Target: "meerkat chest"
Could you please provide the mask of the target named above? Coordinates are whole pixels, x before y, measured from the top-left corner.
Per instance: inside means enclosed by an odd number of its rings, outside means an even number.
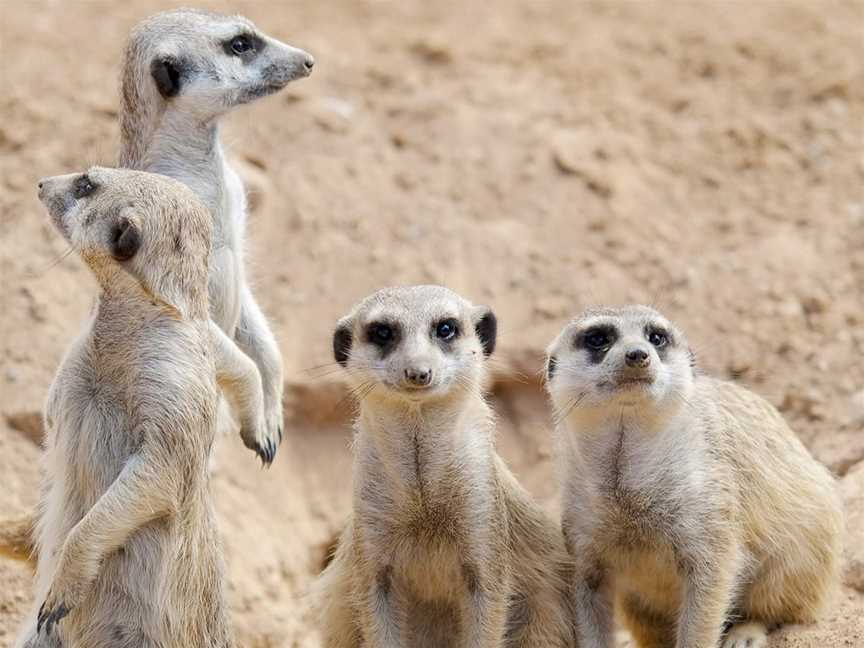
[[[410,495],[397,501],[379,498],[371,505],[360,506],[358,516],[368,554],[375,556],[375,562],[387,568],[393,585],[415,601],[454,601],[467,590],[465,565],[483,548],[473,540],[471,525],[483,528],[490,524],[483,509],[477,506],[472,513],[466,497],[457,497],[455,491],[451,497],[434,497],[411,488]]]
[[[647,434],[634,426],[613,429],[587,453],[590,486],[599,501],[597,517],[609,538],[616,538],[619,545],[626,546],[660,542],[690,516],[690,509],[696,510],[705,487],[705,478],[699,462],[701,451],[697,444],[686,445],[674,434]]]
[[[239,177],[229,165],[225,164],[223,176],[223,192],[219,199],[221,208],[214,213],[214,225],[213,248],[211,252],[209,280],[208,284],[211,316],[227,335],[233,336],[239,323],[241,312],[241,286],[243,282],[242,247],[246,216],[246,201],[244,188]]]
[[[226,163],[224,167],[224,184],[225,190],[224,203],[228,218],[226,220],[231,226],[231,240],[237,244],[241,242],[245,227],[247,206],[245,189],[239,176],[233,168]]]

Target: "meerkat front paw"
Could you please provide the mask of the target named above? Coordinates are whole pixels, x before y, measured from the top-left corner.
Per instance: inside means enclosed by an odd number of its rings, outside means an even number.
[[[281,393],[277,393],[265,400],[266,438],[273,443],[274,455],[276,450],[281,443],[283,438],[284,424],[284,419]]]
[[[757,622],[747,622],[732,626],[723,639],[721,648],[764,648],[767,644],[767,632],[764,624]]]
[[[269,467],[274,459],[278,443],[278,432],[272,436],[270,432],[273,428],[267,424],[267,417],[261,415],[242,423],[240,434],[245,446],[255,452],[261,461],[263,466]],[[281,433],[281,423],[278,429]]]
[[[72,608],[72,604],[70,603],[52,587],[49,591],[44,601],[40,607],[37,618],[37,634],[41,633],[44,625],[46,636],[50,636],[55,626],[69,613]]]

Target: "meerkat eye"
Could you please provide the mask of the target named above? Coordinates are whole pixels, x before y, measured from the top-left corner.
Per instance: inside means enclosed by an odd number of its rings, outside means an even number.
[[[238,56],[242,55],[255,49],[252,40],[247,36],[240,35],[233,38],[230,42],[230,49],[232,53]]]
[[[654,346],[658,348],[661,348],[667,345],[669,341],[668,335],[664,331],[656,329],[650,329],[647,336],[649,342]]]
[[[368,330],[368,338],[371,343],[380,346],[386,345],[392,341],[395,336],[395,331],[391,325],[383,323],[373,323]]]
[[[95,190],[96,186],[89,178],[86,174],[76,180],[73,186],[73,194],[76,199],[80,199],[88,196]]]
[[[438,323],[435,330],[435,333],[438,338],[444,341],[449,341],[455,338],[458,334],[458,322],[454,319],[447,319]]]
[[[608,330],[603,328],[592,328],[585,332],[583,337],[585,345],[590,349],[595,350],[599,350],[608,347],[612,344],[613,340],[612,336]]]

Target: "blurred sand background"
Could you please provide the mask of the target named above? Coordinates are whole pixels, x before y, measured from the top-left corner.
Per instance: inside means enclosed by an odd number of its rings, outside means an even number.
[[[329,363],[332,325],[355,301],[382,285],[439,282],[496,309],[502,327],[493,388],[502,452],[529,489],[555,511],[556,492],[548,411],[538,378],[543,349],[569,317],[589,304],[640,301],[656,304],[687,331],[705,371],[745,382],[778,406],[813,453],[839,476],[849,510],[850,542],[842,591],[820,625],[775,632],[771,646],[864,646],[864,35],[864,2],[315,2],[300,2],[214,2],[203,6],[247,15],[268,33],[316,55],[314,75],[228,117],[222,136],[250,191],[249,260],[256,293],[279,339],[286,365],[285,410],[288,433],[272,469],[264,472],[236,438],[222,438],[217,447],[214,492],[226,548],[231,601],[239,646],[317,647],[303,594],[321,567],[347,512],[350,483],[350,405],[337,371],[311,369]],[[37,178],[115,161],[120,54],[129,29],[144,16],[174,4],[149,0],[110,2],[3,0],[0,4],[0,185],[0,309],[0,518],[31,511],[37,497],[41,404],[64,349],[76,335],[95,297],[94,281],[53,230],[36,197]],[[30,597],[30,570],[22,563],[0,558],[0,647],[10,644]]]

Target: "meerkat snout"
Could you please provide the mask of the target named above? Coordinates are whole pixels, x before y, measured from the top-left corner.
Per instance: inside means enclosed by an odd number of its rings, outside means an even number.
[[[404,375],[410,387],[426,387],[430,385],[432,378],[432,372],[431,368],[423,367],[419,368],[411,367],[405,368]]]
[[[94,193],[96,186],[87,173],[74,173],[40,179],[38,186],[38,197],[45,206],[49,213],[55,226],[66,239],[71,241],[71,224],[75,220],[74,216],[79,210],[72,208],[78,207],[81,202],[89,197]]]
[[[641,348],[631,348],[626,351],[625,356],[625,361],[627,366],[637,368],[645,368],[649,366],[652,361],[648,352]]]

